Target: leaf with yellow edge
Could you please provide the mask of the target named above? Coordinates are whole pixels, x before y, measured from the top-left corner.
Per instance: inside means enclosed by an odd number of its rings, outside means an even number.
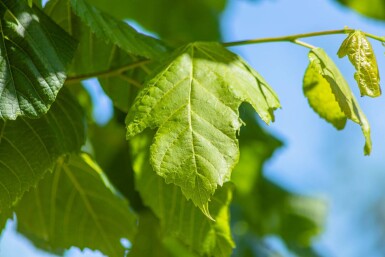
[[[378,68],[375,55],[373,51],[372,47],[370,43],[363,32],[358,30],[349,34],[349,35],[343,42],[338,52],[338,56],[341,58],[347,55],[350,61],[354,66],[356,70],[354,77],[358,84],[360,90],[361,96],[366,95],[372,97],[377,97],[381,95],[381,89],[379,84],[380,80]]]
[[[349,86],[337,67],[327,54],[320,48],[315,48],[310,51],[309,56],[310,63],[305,75],[304,82],[304,86],[305,96],[307,96],[312,107],[320,116],[338,128],[343,128],[344,124],[344,116],[349,119],[360,125],[365,138],[364,154],[366,155],[370,154],[371,148],[370,127],[368,121],[357,102]],[[330,89],[335,98],[335,101],[332,97],[329,92]],[[318,97],[314,96],[318,93],[323,94]],[[327,100],[328,104],[324,104]],[[335,103],[334,102],[338,103],[338,107]]]

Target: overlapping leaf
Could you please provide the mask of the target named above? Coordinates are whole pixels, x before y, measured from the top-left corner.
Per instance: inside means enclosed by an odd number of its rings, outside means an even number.
[[[145,204],[150,207],[155,214],[160,219],[162,238],[169,237],[178,240],[200,256],[227,257],[231,254],[233,246],[229,225],[229,206],[232,194],[231,185],[226,184],[216,192],[212,198],[212,204],[210,204],[210,212],[215,221],[209,219],[190,201],[186,199],[177,186],[168,184],[152,170],[149,160],[150,155],[149,150],[149,146],[151,142],[151,136],[144,134],[133,138],[130,142],[132,146],[134,157],[134,169],[136,177],[136,188],[140,193]]]
[[[356,70],[354,77],[358,84],[361,94],[361,96],[366,95],[372,97],[377,97],[381,95],[380,81],[378,68],[376,58],[371,45],[367,38],[362,32],[357,30],[349,34],[349,35],[343,42],[338,52],[338,56],[341,58],[347,55],[350,61],[354,66]]]
[[[139,33],[126,23],[104,13],[88,3],[84,0],[70,0],[74,11],[82,20],[86,24],[90,27],[91,31],[106,41],[117,45],[128,53],[149,58],[159,58],[166,50],[165,46],[159,41],[151,37]]]
[[[174,42],[190,42],[199,40],[210,41],[216,41],[220,39],[220,28],[219,24],[220,18],[220,14],[223,10],[226,4],[227,0],[156,0],[138,1],[116,0],[109,1],[101,0],[89,0],[89,2],[120,19],[133,19],[147,29],[156,33],[162,38]]]
[[[36,184],[53,165],[58,157],[64,154],[78,151],[83,144],[85,139],[84,132],[84,123],[82,110],[67,91],[63,91],[58,96],[50,111],[44,116],[39,119],[32,119],[20,118],[15,121],[0,121],[0,210],[9,207],[26,191]]]
[[[364,154],[366,155],[370,154],[371,148],[370,127],[366,118],[358,104],[346,81],[334,63],[326,53],[320,48],[315,48],[310,51],[309,56],[310,63],[305,75],[304,82],[304,90],[311,107],[325,119],[330,122],[338,128],[343,128],[345,121],[342,112],[346,118],[352,120],[360,125],[365,138]],[[331,102],[325,105],[321,103],[326,100],[333,101],[333,95],[336,103]],[[342,113],[339,111],[335,109],[337,103]],[[322,96],[316,96],[317,92],[322,93]]]
[[[165,178],[166,183],[173,183],[179,186],[186,197],[191,200],[207,214],[207,203],[218,186],[229,180],[231,172],[238,159],[238,145],[236,134],[242,123],[238,116],[238,106],[245,101],[251,103],[254,108],[265,122],[273,120],[273,110],[279,106],[278,99],[263,79],[237,56],[216,43],[194,43],[178,49],[174,54],[146,85],[144,89],[140,91],[126,119],[127,129],[127,138],[131,137],[148,127],[153,128],[158,127],[151,149],[151,162],[157,174]]]
[[[38,187],[23,197],[16,209],[19,231],[41,244],[45,243],[46,249],[51,250],[64,249],[74,246],[99,250],[110,257],[119,257],[124,256],[125,249],[120,243],[121,238],[132,239],[136,229],[136,219],[129,209],[127,202],[115,194],[99,167],[85,153],[79,156],[73,154],[67,162],[58,163],[53,173],[49,174],[39,183]]]
[[[6,120],[10,119],[13,120],[18,116],[25,116],[36,118],[46,113],[55,99],[66,78],[66,66],[72,59],[76,44],[72,38],[68,35],[57,25],[37,8],[29,8],[27,1],[4,0],[0,2],[0,102],[0,118]]]

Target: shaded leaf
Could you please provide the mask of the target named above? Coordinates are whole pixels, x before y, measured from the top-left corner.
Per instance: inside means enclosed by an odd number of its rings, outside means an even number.
[[[134,168],[136,181],[136,188],[140,193],[145,204],[150,207],[160,221],[163,236],[176,239],[201,256],[225,257],[229,256],[234,246],[231,236],[229,225],[229,205],[231,200],[232,192],[230,184],[226,184],[217,191],[212,198],[212,202],[210,205],[210,212],[214,221],[209,219],[190,201],[188,201],[180,191],[178,187],[172,184],[168,184],[152,170],[149,160],[150,155],[149,146],[151,142],[151,136],[144,134],[134,138],[130,141],[133,151]]]
[[[91,29],[82,22],[80,18],[68,11],[69,5],[69,0],[52,0],[47,3],[44,9],[46,13],[62,26],[66,30],[71,32],[73,37],[79,42],[78,48],[69,71],[69,77],[65,83],[72,84],[77,83],[86,78],[93,77],[97,77],[106,94],[110,97],[116,107],[125,112],[127,112],[135,97],[147,73],[147,61],[127,53],[117,46],[110,43],[106,43],[102,38],[98,37],[89,30]]]
[[[313,109],[316,112],[323,118],[329,122],[335,127],[340,130],[344,128],[347,120],[347,117],[341,109],[338,103],[329,83],[320,73],[318,69],[317,63],[311,62],[307,68],[304,76],[303,83],[303,90],[304,94],[308,100],[309,104]]]
[[[52,168],[57,158],[65,154],[78,151],[83,144],[85,139],[84,130],[84,119],[82,110],[67,91],[63,91],[58,96],[50,111],[44,116],[39,119],[32,119],[20,118],[15,121],[0,121],[0,211],[9,207],[28,190],[38,182],[48,170]]]
[[[141,34],[124,22],[116,19],[109,15],[104,13],[95,7],[89,4],[84,0],[71,0],[71,4],[75,13],[82,19],[82,21],[90,27],[91,31],[108,42],[115,44],[127,52],[127,53],[150,58],[158,58],[167,50],[161,42],[151,37]]]
[[[67,164],[65,160],[57,164],[53,172],[45,177],[34,190],[24,196],[16,208],[16,213],[18,220],[18,230],[34,241],[44,242],[47,250],[67,249],[73,246],[83,249],[88,248],[100,251],[108,256],[115,257],[124,256],[125,249],[120,243],[121,238],[132,239],[136,229],[136,219],[129,209],[127,202],[118,196],[107,180],[102,171],[88,155],[71,155]]]
[[[308,72],[317,73],[323,77],[327,82],[326,84],[324,80],[318,81],[318,89],[322,91],[326,96],[326,98],[331,100],[331,97],[327,95],[328,89],[324,89],[321,87],[330,87],[332,92],[335,96],[335,100],[338,104],[341,110],[347,118],[359,124],[361,127],[365,140],[364,152],[366,156],[371,153],[371,149],[370,126],[364,114],[358,104],[349,86],[337,67],[327,54],[320,48],[316,48],[309,51],[310,68],[308,68]],[[329,115],[325,115],[325,108],[333,106],[333,103],[327,106],[321,106],[316,102],[314,98],[310,98],[312,108],[330,123],[333,119],[333,125],[342,127],[343,122],[343,118],[341,118],[341,113],[337,112],[331,116]],[[303,82],[315,83],[310,79],[305,78]],[[312,84],[306,84],[303,88],[311,88]],[[319,76],[313,78],[319,79]],[[314,97],[310,94],[307,94],[312,97]],[[305,75],[310,76],[310,74],[306,74]],[[336,117],[338,118],[336,122]]]
[[[25,116],[33,118],[37,118],[46,113],[55,99],[66,78],[66,66],[72,59],[76,44],[72,38],[68,35],[48,17],[37,8],[31,9],[26,1],[5,0],[0,2],[0,75],[0,118],[7,120],[9,119],[14,120],[18,116]]]
[[[208,215],[207,209],[208,201],[218,186],[230,180],[230,174],[238,159],[238,143],[236,135],[242,123],[238,116],[238,107],[243,102],[249,102],[265,122],[273,120],[273,110],[279,107],[279,101],[274,93],[260,75],[247,66],[240,58],[216,43],[194,43],[178,49],[174,54],[147,83],[144,89],[140,91],[126,119],[127,129],[127,138],[131,137],[148,127],[153,128],[158,127],[151,149],[151,162],[157,174],[165,178],[166,183],[173,183],[179,186],[186,197],[191,200]]]
[[[362,32],[357,30],[349,34],[349,35],[343,42],[338,52],[338,56],[341,58],[347,55],[350,61],[354,66],[356,70],[356,72],[354,77],[358,84],[361,94],[361,96],[366,95],[372,97],[377,97],[381,95],[380,81],[378,68],[375,55],[373,51],[372,47],[370,43],[366,37]]]
[[[106,0],[90,0],[89,2],[120,19],[134,19],[144,27],[149,30],[154,32],[162,38],[175,43],[196,41],[200,40],[207,41],[216,41],[220,40],[220,28],[219,24],[221,11],[223,11],[227,1],[225,0],[149,0],[145,1],[135,0],[130,1],[122,0],[104,1]]]

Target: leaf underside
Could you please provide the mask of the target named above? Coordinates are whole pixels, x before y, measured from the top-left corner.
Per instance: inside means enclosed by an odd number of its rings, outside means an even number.
[[[346,117],[347,118],[360,125],[365,139],[364,154],[367,155],[371,153],[371,148],[370,127],[368,121],[357,102],[349,86],[337,67],[327,54],[320,48],[314,48],[309,53],[309,58],[310,62],[304,78],[304,92],[312,108],[322,117],[339,129],[343,129]],[[322,95],[315,96],[318,91]],[[333,93],[334,97],[329,93]],[[328,103],[324,104],[326,100]],[[338,104],[339,108],[335,105]]]
[[[15,121],[0,121],[0,210],[10,207],[13,203],[40,180],[47,171],[51,169],[57,158],[65,154],[78,151],[85,141],[83,113],[80,107],[67,91],[63,91],[58,96],[50,111],[44,116],[39,119],[33,119],[19,118]]]
[[[66,65],[72,60],[76,45],[73,39],[68,35],[54,22],[37,8],[30,8],[26,1],[3,0],[0,4],[0,94],[0,119],[9,120],[13,120],[20,116],[26,116],[32,118],[37,118],[46,113],[55,99],[66,78]]]
[[[128,207],[128,203],[116,195],[100,169],[87,154],[72,155],[63,163],[57,164],[56,168],[41,181],[37,187],[23,197],[16,209],[18,224],[18,230],[29,237],[32,241],[37,242],[47,250],[55,251],[75,246],[81,249],[88,248],[100,251],[108,256],[115,257],[124,256],[125,249],[120,243],[121,238],[132,239],[136,229],[136,219]]]
[[[343,42],[338,52],[338,56],[341,58],[347,55],[350,61],[354,66],[356,70],[354,77],[358,84],[360,90],[361,96],[366,95],[372,97],[377,97],[381,95],[380,81],[378,68],[376,58],[371,45],[369,41],[366,37],[362,32],[357,30],[349,34],[349,35]]]
[[[131,137],[147,128],[158,128],[151,146],[151,163],[156,173],[164,178],[167,183],[174,183],[180,187],[184,195],[209,216],[207,204],[210,198],[214,193],[218,185],[222,186],[230,177],[231,171],[237,162],[239,153],[236,135],[242,123],[238,115],[238,108],[242,102],[249,102],[267,124],[274,119],[272,111],[280,106],[276,96],[264,80],[237,56],[216,43],[194,43],[178,49],[174,54],[158,71],[139,93],[126,119],[127,129],[127,138]]]

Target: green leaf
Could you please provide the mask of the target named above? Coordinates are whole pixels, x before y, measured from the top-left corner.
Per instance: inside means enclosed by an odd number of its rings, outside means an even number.
[[[385,20],[385,1],[381,0],[364,0],[366,1],[358,0],[339,0],[337,1],[356,11],[361,14],[369,17],[378,19],[383,20]]]
[[[91,31],[108,42],[115,44],[127,52],[127,53],[155,59],[160,57],[166,50],[165,46],[160,41],[148,36],[139,33],[129,25],[106,14],[89,4],[84,0],[71,0],[71,4],[74,11],[82,20],[86,24],[90,27]]]
[[[229,225],[229,206],[232,195],[231,185],[227,183],[214,194],[210,208],[210,212],[214,221],[207,218],[192,202],[187,200],[180,191],[178,187],[172,184],[167,184],[153,171],[149,162],[150,153],[149,148],[151,141],[151,136],[145,134],[133,138],[130,142],[132,149],[135,175],[136,187],[141,195],[145,205],[149,206],[160,220],[163,237],[170,237],[178,240],[197,253],[201,256],[228,257],[231,253],[234,246],[231,236]]]
[[[349,35],[343,42],[338,52],[338,56],[341,58],[347,55],[350,61],[354,66],[356,70],[355,76],[354,77],[358,84],[361,94],[361,96],[366,95],[372,97],[377,97],[381,95],[380,81],[378,68],[375,55],[373,51],[372,47],[365,34],[358,30],[349,34]]]
[[[327,54],[320,48],[314,48],[309,53],[309,57],[310,63],[304,78],[304,88],[306,96],[310,96],[309,101],[312,108],[321,116],[338,128],[343,128],[344,119],[338,110],[331,110],[335,104],[328,92],[330,90],[326,87],[331,87],[331,92],[334,94],[335,100],[338,104],[341,110],[347,118],[360,125],[365,139],[364,154],[366,155],[370,154],[371,149],[370,126],[364,114],[358,104],[349,86],[337,67]],[[332,101],[327,106],[323,106],[321,101],[317,102],[317,100],[314,96],[315,93],[311,90],[318,90],[324,94],[321,98]],[[332,111],[333,113],[326,115],[327,111]],[[316,82],[316,89],[312,88]],[[324,80],[319,80],[321,75]],[[315,75],[314,73],[318,73],[320,75]],[[310,92],[306,92],[306,90],[310,90]]]
[[[148,127],[153,128],[158,127],[151,149],[151,162],[157,174],[165,178],[166,183],[173,183],[179,186],[186,197],[194,202],[207,216],[207,205],[211,196],[216,190],[217,186],[229,181],[231,171],[237,162],[239,153],[236,135],[242,123],[238,116],[238,107],[243,101],[251,103],[262,119],[267,123],[274,119],[272,111],[280,106],[276,96],[264,80],[237,56],[216,43],[194,43],[178,49],[174,54],[147,83],[144,89],[140,91],[126,119],[127,129],[127,138],[131,137]]]
[[[82,249],[88,248],[100,251],[108,256],[115,257],[124,256],[125,249],[120,243],[121,238],[132,239],[136,230],[136,219],[129,209],[127,202],[117,195],[96,163],[86,154],[71,155],[69,161],[59,162],[53,172],[45,177],[34,190],[24,196],[16,208],[16,213],[18,221],[18,230],[35,241],[44,242],[47,250],[67,249],[74,245]]]
[[[26,1],[5,0],[0,2],[0,75],[0,119],[13,120],[20,116],[25,116],[33,118],[37,118],[46,113],[55,99],[66,78],[66,66],[72,59],[76,44],[73,39],[69,36],[49,18],[37,8],[31,9]]]
[[[32,119],[20,118],[15,121],[0,121],[0,168],[1,172],[0,195],[0,211],[9,207],[28,190],[38,182],[49,169],[51,169],[57,158],[65,154],[78,151],[83,144],[85,139],[84,130],[84,119],[82,111],[78,105],[67,91],[63,91],[52,106],[50,111],[46,115],[39,119]]]
[[[101,0],[89,0],[89,2],[100,8],[104,11],[120,19],[133,19],[149,30],[154,32],[162,38],[175,43],[196,41],[200,40],[207,41],[216,41],[220,39],[220,15],[226,4],[227,0],[149,0],[145,1],[135,0],[130,1],[122,0],[113,0],[109,1]]]
[[[313,109],[316,112],[323,118],[329,122],[335,127],[339,130],[344,128],[347,120],[347,117],[341,109],[338,103],[330,85],[328,81],[323,77],[319,71],[319,66],[317,62],[311,62],[306,70],[303,81],[303,91],[305,95],[308,100],[309,104]]]

